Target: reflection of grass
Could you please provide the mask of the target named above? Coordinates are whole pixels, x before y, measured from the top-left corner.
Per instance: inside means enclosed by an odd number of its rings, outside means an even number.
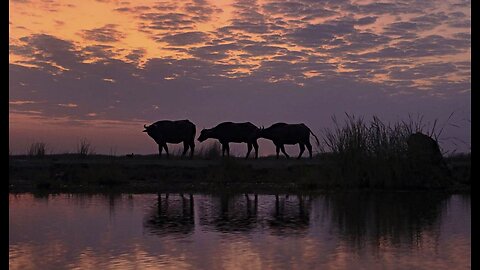
[[[346,192],[344,193],[340,192],[325,195],[327,209],[331,217],[331,219],[339,230],[339,232],[349,245],[355,248],[362,248],[366,243],[370,243],[373,247],[377,247],[381,241],[387,241],[391,244],[397,246],[404,244],[411,246],[420,246],[422,238],[421,235],[423,231],[431,231],[433,226],[440,220],[442,213],[444,213],[450,194],[442,192]]]

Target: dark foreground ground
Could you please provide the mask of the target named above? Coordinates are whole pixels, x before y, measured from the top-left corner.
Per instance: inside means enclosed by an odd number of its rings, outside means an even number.
[[[470,191],[470,154],[445,159],[451,173],[447,176],[428,173],[418,174],[414,172],[406,173],[404,167],[390,166],[373,162],[360,167],[355,164],[341,163],[334,157],[326,155],[312,159],[290,160],[283,159],[265,158],[245,160],[240,158],[219,159],[159,159],[154,156],[117,157],[97,155],[84,157],[72,154],[67,155],[50,155],[39,158],[26,156],[11,156],[9,163],[9,192],[128,192],[132,193],[155,192],[213,192],[220,191],[269,193],[286,192],[310,192],[325,190],[391,189],[395,190],[430,189],[438,189],[456,191]]]

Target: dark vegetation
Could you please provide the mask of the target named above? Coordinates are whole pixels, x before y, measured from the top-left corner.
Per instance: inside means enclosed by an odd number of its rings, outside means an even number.
[[[411,134],[421,132],[436,141],[441,133],[433,128],[427,131],[421,121],[413,121],[390,124],[382,123],[376,116],[369,124],[361,118],[349,116],[342,126],[333,118],[336,128],[324,130],[323,143],[317,155],[313,159],[290,160],[284,159],[276,160],[274,156],[250,160],[235,157],[220,158],[220,144],[200,145],[193,159],[174,157],[168,160],[158,158],[158,155],[135,155],[119,156],[94,154],[90,145],[86,140],[75,154],[45,154],[43,143],[33,145],[27,155],[10,156],[9,170],[10,192],[16,192],[44,190],[54,192],[116,191],[125,192],[206,192],[225,191],[248,192],[299,192],[325,189],[334,190],[356,190],[360,189],[379,190],[470,190],[471,178],[471,154],[442,155],[437,163],[428,158],[419,158],[407,142]]]

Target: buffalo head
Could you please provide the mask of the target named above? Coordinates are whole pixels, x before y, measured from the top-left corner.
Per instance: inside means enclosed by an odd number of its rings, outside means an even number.
[[[252,134],[251,137],[252,135],[253,139],[256,139],[261,138],[264,131],[264,127],[262,126],[261,128],[257,128]]]
[[[202,142],[209,138],[210,131],[207,129],[203,129],[200,133],[200,135],[197,140],[200,142]]]

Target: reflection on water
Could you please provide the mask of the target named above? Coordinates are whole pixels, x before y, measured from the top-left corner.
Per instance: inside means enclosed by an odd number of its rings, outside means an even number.
[[[382,241],[387,240],[391,245],[398,246],[405,243],[409,247],[421,245],[422,237],[422,233],[429,232],[435,235],[439,233],[439,220],[446,209],[449,195],[441,193],[426,194],[422,193],[381,193],[375,194],[354,192],[356,193],[344,193],[326,197],[326,209],[330,212],[330,216],[339,234],[345,239],[347,243],[354,246],[354,248],[360,248],[366,244],[370,244],[374,247],[378,247]]]
[[[47,195],[9,194],[9,263],[11,269],[89,269],[93,268],[186,269],[446,269],[469,269],[471,255],[470,196],[411,192],[384,193],[350,192],[311,196],[295,195],[220,194],[216,195],[190,194],[138,194],[94,195],[53,194]]]
[[[157,204],[148,216],[144,225],[151,233],[160,235],[165,234],[173,234],[177,233],[182,234],[191,234],[194,230],[194,201],[192,193],[187,198],[182,194],[180,200],[169,199],[169,194],[165,194],[162,198],[162,194],[157,194]]]

